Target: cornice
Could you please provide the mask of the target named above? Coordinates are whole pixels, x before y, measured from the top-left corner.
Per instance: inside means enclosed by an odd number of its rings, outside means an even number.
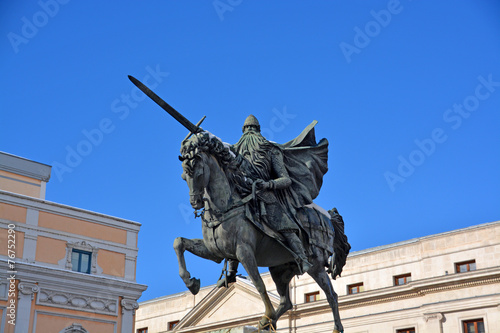
[[[91,222],[113,227],[118,227],[127,230],[138,232],[141,224],[137,222],[99,213],[79,208],[61,204],[45,200],[6,191],[0,190],[0,202],[6,203],[37,210],[41,212],[54,213],[59,215]]]
[[[176,332],[205,332],[207,329],[214,330],[226,328],[230,325],[234,327],[244,325],[253,325],[261,318],[261,314],[255,314],[238,318],[238,319],[231,318],[226,321],[221,321],[204,325],[198,325],[199,322],[209,313],[222,302],[224,298],[229,296],[234,293],[239,291],[246,294],[250,297],[252,297],[261,301],[260,295],[254,285],[242,279],[237,278],[237,282],[232,284],[229,288],[218,288],[216,287],[206,296],[189,312],[183,318],[176,327]],[[271,293],[267,293],[274,307],[278,306],[280,300],[278,296]]]
[[[16,279],[22,281],[36,281],[39,287],[54,290],[64,290],[67,292],[77,294],[82,292],[82,290],[91,290],[93,295],[104,297],[121,296],[131,299],[138,299],[147,288],[146,285],[139,284],[133,281],[129,281],[102,276],[82,273],[56,268],[50,268],[34,264],[20,262],[16,262]],[[0,260],[0,272],[7,272],[8,268],[6,261]],[[4,278],[3,274],[0,274],[0,279]]]
[[[0,170],[6,171],[12,173],[47,182],[49,181],[51,174],[51,166],[14,155],[2,152],[0,152]]]
[[[453,230],[431,235],[420,237],[398,242],[380,246],[370,248],[357,251],[353,251],[349,253],[348,258],[354,257],[367,254],[371,254],[395,249],[396,248],[406,246],[412,244],[417,244],[423,241],[432,240],[430,239],[445,237],[455,234],[464,233],[485,228],[491,227],[496,225],[500,225],[500,220],[498,221],[489,222],[460,229]]]
[[[500,283],[500,266],[466,273],[459,273],[437,277],[413,281],[403,286],[397,286],[362,292],[355,295],[340,296],[338,301],[340,310],[348,309],[388,302],[420,297],[429,294],[484,285]],[[322,300],[316,302],[301,304],[297,305],[296,315],[309,315],[322,312],[329,312],[330,308],[326,300]]]
[[[78,235],[75,238],[75,234],[68,232],[22,223],[18,223],[16,226],[17,231],[25,232],[25,239],[30,237],[27,232],[31,231],[35,236],[31,237],[47,237],[65,241],[76,241],[81,240],[84,236]],[[130,246],[122,243],[118,243],[91,237],[85,236],[86,241],[90,242],[102,249],[118,252],[124,251],[127,256],[137,257],[138,249],[136,246]],[[0,218],[0,227],[3,223],[6,226],[12,222]]]

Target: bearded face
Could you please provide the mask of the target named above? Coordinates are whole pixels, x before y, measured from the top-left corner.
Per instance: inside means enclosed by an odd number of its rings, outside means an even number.
[[[261,146],[268,142],[258,131],[248,130],[242,135],[240,139],[235,145],[237,152],[246,157],[253,152],[259,150]]]
[[[252,130],[247,130],[240,139],[234,146],[237,152],[243,156],[250,163],[250,168],[247,172],[249,177],[270,180],[271,167],[271,163],[269,155],[271,143],[262,136],[260,132]]]

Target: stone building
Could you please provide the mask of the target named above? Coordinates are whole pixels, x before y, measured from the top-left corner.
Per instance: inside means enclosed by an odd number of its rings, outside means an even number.
[[[354,252],[349,255],[342,277],[333,282],[334,288],[339,295],[340,313],[346,333],[500,333],[500,221],[498,221]],[[194,297],[188,291],[141,302],[136,318],[136,333],[183,332],[209,332],[248,325],[256,325],[264,310],[258,293],[248,279],[240,278],[227,289],[216,289],[212,286],[204,288]],[[311,333],[332,333],[333,318],[323,292],[308,275],[293,279],[290,286],[291,296],[294,308],[281,317],[276,332]],[[263,277],[275,306],[280,302],[269,274],[264,273]]]
[[[0,331],[7,333],[130,333],[134,332],[134,316],[138,305],[137,300],[147,286],[136,283],[135,275],[138,250],[137,245],[140,223],[126,220],[52,202],[45,200],[46,185],[50,177],[52,167],[12,155],[0,152]]]

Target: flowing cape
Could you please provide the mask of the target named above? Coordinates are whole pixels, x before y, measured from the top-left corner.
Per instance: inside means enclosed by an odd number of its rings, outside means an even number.
[[[310,125],[306,127],[298,137],[284,144],[276,144],[282,149],[285,166],[292,181],[292,185],[286,190],[287,194],[287,200],[295,208],[303,207],[304,205],[311,204],[318,195],[323,182],[323,177],[328,170],[328,141],[324,137],[318,144],[316,140],[314,127],[318,123],[315,119]]]

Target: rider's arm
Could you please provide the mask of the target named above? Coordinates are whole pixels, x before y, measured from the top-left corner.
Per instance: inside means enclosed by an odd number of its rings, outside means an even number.
[[[282,151],[278,148],[274,148],[271,154],[272,158],[272,166],[273,170],[277,177],[269,182],[270,189],[284,189],[288,187],[293,183],[289,176],[284,163]]]

